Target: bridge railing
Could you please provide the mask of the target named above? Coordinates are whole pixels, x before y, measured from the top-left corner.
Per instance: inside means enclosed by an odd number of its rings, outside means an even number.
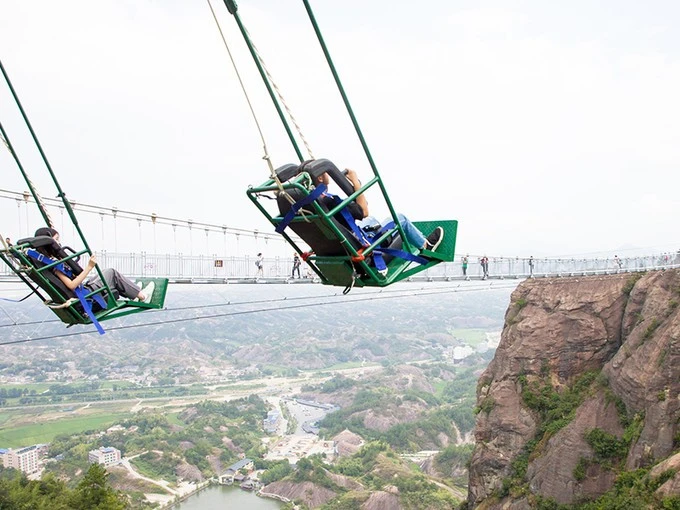
[[[133,253],[114,253],[105,251],[96,253],[101,267],[113,267],[129,277],[167,277],[175,281],[214,281],[240,279],[253,279],[259,276],[266,279],[287,279],[291,277],[293,266],[292,258],[273,257],[264,259],[263,274],[258,276],[254,257],[245,256],[198,255]],[[657,254],[643,257],[630,257],[618,259],[586,258],[574,258],[566,259],[550,258],[534,259],[532,270],[529,259],[517,257],[489,257],[488,278],[505,279],[534,277],[601,274],[680,267],[680,254]],[[479,259],[470,260],[465,276],[460,261],[440,264],[421,273],[411,279],[419,281],[425,280],[476,279],[483,279],[483,271]],[[13,277],[11,270],[3,264],[0,268],[0,277]],[[303,263],[300,269],[301,277],[312,276]]]

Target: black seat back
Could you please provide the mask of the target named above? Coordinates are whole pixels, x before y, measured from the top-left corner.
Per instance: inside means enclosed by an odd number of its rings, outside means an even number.
[[[309,222],[303,221],[295,221],[290,223],[289,227],[310,246],[311,250],[318,256],[343,256],[348,254],[341,241],[326,222],[320,218]],[[360,249],[362,245],[345,225],[334,217],[330,217],[330,221],[356,250]],[[283,194],[278,194],[277,202],[281,216],[285,216],[290,210],[292,206],[290,202]],[[304,192],[297,189],[292,189],[287,192],[293,200],[298,201],[305,197]],[[317,202],[324,212],[329,213],[324,204]],[[314,208],[311,204],[304,209],[310,212],[314,212]]]
[[[39,273],[30,270],[27,274],[37,285],[47,293],[54,302],[58,303],[62,303],[76,296],[59,278],[52,270],[46,270]],[[53,259],[58,260],[69,256],[63,248],[52,238],[48,236],[38,236],[29,238],[22,239],[17,242],[17,247],[23,247],[27,246],[49,256]],[[22,249],[25,259],[37,270],[49,264],[49,261],[40,261],[28,256],[25,249]],[[69,260],[65,262],[76,275],[82,272],[82,268],[73,260]],[[50,285],[45,285],[44,279],[48,281]]]
[[[50,261],[40,261],[28,256],[25,251],[27,247],[35,249],[55,260],[64,260],[64,264],[68,266],[75,277],[84,271],[78,263],[73,249],[67,246],[62,246],[55,240],[48,236],[37,236],[19,240],[16,247],[23,247],[24,258],[37,270],[49,265]],[[27,274],[55,303],[62,303],[76,297],[75,293],[67,287],[52,269],[39,272],[30,270]],[[92,306],[95,311],[101,309],[98,303],[93,302]],[[114,299],[118,297],[114,290]],[[81,310],[81,304],[75,305]],[[105,300],[106,300],[106,293],[102,293]],[[44,284],[46,279],[49,285]]]

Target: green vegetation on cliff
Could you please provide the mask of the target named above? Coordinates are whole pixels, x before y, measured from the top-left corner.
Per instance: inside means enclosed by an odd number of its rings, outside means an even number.
[[[408,374],[402,375],[403,369],[399,366],[386,368],[384,376],[363,380],[355,380],[336,376],[317,388],[309,387],[303,389],[309,391],[317,390],[321,393],[339,393],[352,396],[351,403],[339,410],[326,416],[321,423],[321,435],[330,438],[346,428],[368,440],[383,440],[396,450],[401,452],[443,448],[451,441],[456,441],[459,432],[462,436],[474,428],[474,398],[477,379],[474,367],[458,367],[443,363],[415,365]],[[419,385],[415,383],[404,388],[399,387],[400,382],[409,378],[413,381],[421,380],[427,382]],[[377,423],[388,423],[387,428]]]
[[[89,468],[79,483],[73,488],[68,487],[66,483],[51,475],[44,476],[42,480],[28,480],[21,472],[11,469],[4,469],[0,466],[0,508],[10,510],[17,509],[56,510],[125,510],[128,506],[126,497],[113,489],[107,482],[108,475],[104,467],[94,463]]]
[[[398,496],[400,508],[418,510],[425,508],[433,510],[455,508],[460,502],[444,487],[434,483],[424,475],[412,470],[390,449],[389,445],[381,441],[372,441],[363,446],[355,455],[340,459],[335,465],[326,465],[318,455],[298,461],[295,472],[285,479],[295,483],[311,482],[318,486],[324,487],[336,493],[337,497],[320,508],[324,510],[332,510],[355,509],[368,499],[372,491],[386,491]],[[350,490],[333,481],[332,474],[353,478],[361,489]]]

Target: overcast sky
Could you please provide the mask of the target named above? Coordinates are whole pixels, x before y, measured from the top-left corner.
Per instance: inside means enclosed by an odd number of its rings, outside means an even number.
[[[459,219],[458,253],[518,256],[573,256],[597,253],[628,254],[636,247],[648,252],[680,249],[678,230],[680,167],[680,3],[676,1],[501,1],[311,0],[313,8],[370,149],[396,209],[413,219]],[[260,138],[205,0],[1,0],[0,55],[65,192],[75,201],[263,231],[273,230],[245,196],[247,185],[262,183],[267,176]],[[324,157],[367,177],[370,169],[328,70],[300,0],[240,0],[239,13],[317,157]],[[231,15],[220,1],[212,0],[263,129],[275,166],[297,161]],[[45,196],[55,196],[4,84],[0,83],[0,117],[29,172]],[[19,237],[33,221],[3,199],[1,233]],[[23,192],[26,187],[7,152],[0,146],[0,188]],[[136,250],[137,233],[117,225],[117,248]],[[95,250],[112,238],[95,224],[89,233]],[[371,210],[379,218],[387,212],[377,195],[369,195]]]

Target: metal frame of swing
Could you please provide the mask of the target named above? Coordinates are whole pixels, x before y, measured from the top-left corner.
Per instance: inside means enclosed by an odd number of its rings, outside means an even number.
[[[307,207],[314,212],[295,216],[290,223],[314,222],[327,239],[336,241],[345,253],[344,255],[319,255],[305,252],[284,230],[281,234],[308,263],[324,284],[342,286],[347,288],[368,286],[383,287],[408,278],[443,261],[453,261],[457,223],[453,220],[438,222],[415,222],[414,226],[424,229],[442,226],[449,235],[449,242],[436,252],[414,248],[407,242],[403,243],[401,249],[429,260],[425,265],[394,257],[387,264],[387,273],[382,275],[370,261],[371,254],[395,236],[399,236],[401,228],[395,226],[383,233],[368,246],[358,249],[355,246],[358,242],[351,242],[346,234],[342,232],[334,220],[339,212],[358,196],[380,181],[377,175],[331,210],[325,211],[316,200]],[[288,181],[280,184],[271,178],[258,187],[249,188],[246,193],[250,199],[276,228],[284,219],[282,215],[272,215],[260,202],[258,197],[267,193],[287,193],[292,190],[296,190],[306,197],[311,193],[305,183],[311,182],[310,174],[303,172]]]
[[[71,292],[58,287],[63,286],[50,279],[48,275],[55,266],[72,261],[77,262],[80,256],[89,253],[85,250],[73,253],[44,266],[38,267],[27,254],[26,250],[33,247],[30,242],[21,242],[16,245],[0,250],[0,257],[11,269],[43,302],[59,319],[70,327],[75,324],[92,324],[93,322],[84,309],[79,299]],[[108,307],[93,310],[93,315],[97,321],[102,321],[117,318],[151,309],[158,309],[162,308],[167,290],[167,278],[143,278],[138,280],[144,285],[152,281],[156,284],[152,301],[148,303],[116,298],[107,285],[85,295],[85,299],[89,299],[97,294],[101,294]]]
[[[36,267],[23,250],[29,248],[28,244],[21,244],[0,250],[0,257],[23,282],[67,325],[95,323],[85,312],[79,300],[67,295],[44,276],[57,264],[76,260],[83,254],[92,254],[69,201],[66,198],[9,78],[0,60],[0,70],[47,169],[69,216],[83,243],[85,249],[40,268]],[[142,283],[154,281],[156,285],[151,303],[144,303],[114,298],[114,293],[107,283],[99,266],[94,267],[102,283],[102,288],[86,295],[85,299],[100,293],[106,297],[107,307],[92,313],[96,321],[116,318],[150,309],[159,309],[163,307],[168,283],[168,278],[140,279]],[[51,226],[52,222],[40,196],[37,192],[20,161],[4,128],[0,122],[0,132],[21,173],[24,178],[46,224]],[[104,332],[100,325],[95,324],[101,335]],[[47,294],[48,298],[40,290]]]
[[[344,259],[321,257],[310,258],[312,268],[324,283],[335,285],[351,285],[355,283],[367,285],[385,286],[408,277],[442,261],[454,261],[457,221],[453,220],[434,222],[413,222],[422,232],[429,232],[438,225],[444,229],[444,245],[436,252],[426,252],[422,254],[432,259],[430,263],[407,268],[411,263],[406,261],[394,262],[385,278],[363,260],[358,260],[357,252],[335,225],[331,217],[343,207],[339,206],[326,214],[318,205],[314,206],[316,214],[311,217],[307,216],[308,221],[319,221],[343,244],[348,254]],[[414,254],[418,252],[409,243],[400,224],[362,133],[345,92],[313,13],[308,0],[302,0],[336,84],[373,172],[375,176],[366,185],[346,199],[343,203],[350,201],[370,187],[377,183],[381,191],[395,225],[395,230],[402,239],[403,249]],[[295,151],[302,163],[303,158],[274,92],[270,80],[241,20],[235,0],[224,0],[228,12],[233,15]],[[280,185],[273,177],[258,187],[250,188],[247,192],[248,196],[275,227],[283,218],[270,215],[257,199],[258,195],[274,191],[281,190]],[[298,186],[306,195],[310,191],[302,187],[298,181],[283,184],[283,190]],[[351,264],[359,262],[362,273],[360,280],[355,279],[355,273]],[[304,253],[284,231],[282,236],[300,253]],[[379,244],[375,242],[362,252],[366,256]]]

